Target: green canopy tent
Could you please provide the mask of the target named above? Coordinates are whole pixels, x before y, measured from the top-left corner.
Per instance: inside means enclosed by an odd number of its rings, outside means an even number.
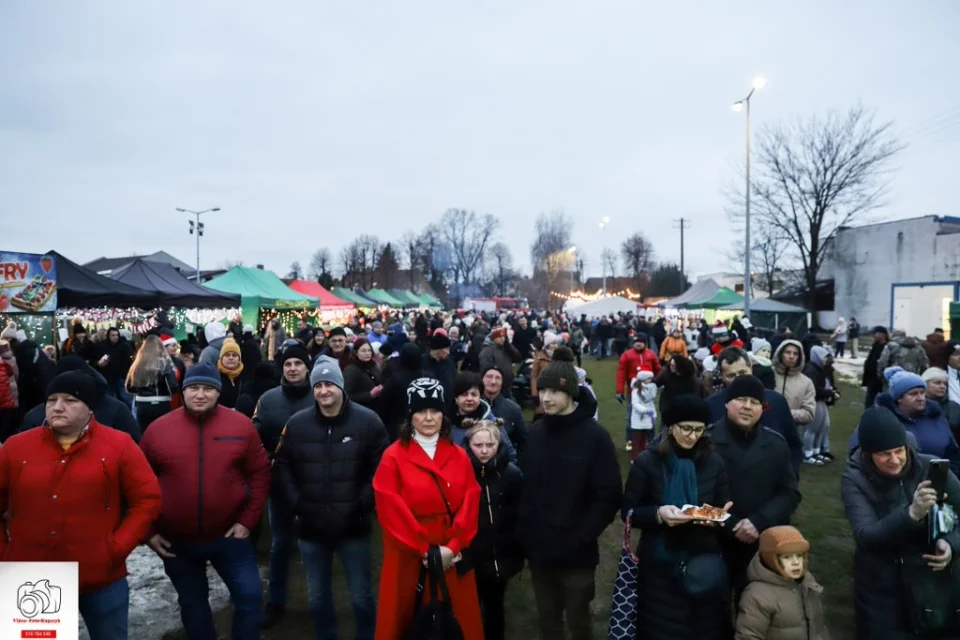
[[[767,298],[750,300],[750,321],[755,328],[777,331],[788,326],[796,337],[802,339],[808,331],[808,324],[809,314],[806,309]],[[719,308],[719,312],[743,312],[744,305],[742,301]]]
[[[405,305],[399,300],[390,295],[387,291],[377,288],[367,290],[364,294],[366,297],[378,303],[378,305],[386,305],[392,308],[401,308]]]
[[[401,289],[389,289],[387,292],[402,303],[404,308],[417,308],[425,305],[416,295],[408,291]]]
[[[362,308],[374,308],[378,305],[376,302],[345,287],[335,287],[330,289],[330,292],[340,299],[354,304]]]
[[[238,266],[204,284],[208,288],[240,295],[244,324],[251,324],[259,330],[262,309],[271,312],[296,310],[315,309],[318,303],[317,299],[306,296],[291,290],[273,272],[255,268]],[[293,330],[295,323],[290,322],[287,331]]]
[[[721,287],[708,299],[700,302],[699,307],[707,309],[716,309],[740,302],[741,304],[745,297],[726,287]],[[688,303],[687,308],[690,308],[690,303]]]
[[[443,306],[441,302],[429,294],[425,293],[422,293],[418,295],[419,300],[426,306],[436,308],[442,308]]]

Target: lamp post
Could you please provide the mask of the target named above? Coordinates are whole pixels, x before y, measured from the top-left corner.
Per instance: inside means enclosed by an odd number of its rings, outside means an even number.
[[[601,256],[602,270],[602,292],[605,296],[607,292],[606,269],[606,252],[605,235],[604,231],[607,226],[609,226],[610,220],[609,216],[604,216],[599,224],[602,234],[603,248]]]
[[[751,89],[745,98],[734,103],[733,108],[735,112],[740,112],[746,106],[746,163],[745,167],[746,180],[745,203],[745,256],[744,279],[744,317],[749,317],[751,294],[751,271],[750,256],[751,252],[750,239],[750,194],[751,190],[750,173],[751,139],[750,114],[750,100],[755,91],[764,87],[766,83],[765,77],[756,77],[753,81]]]
[[[176,208],[177,211],[191,214],[196,216],[196,223],[189,221],[189,234],[196,234],[196,281],[199,285],[201,280],[200,273],[200,238],[203,234],[203,225],[200,221],[200,217],[203,213],[220,211],[220,207],[215,207],[200,211],[188,210],[184,208]]]
[[[576,267],[576,258],[577,246],[571,246],[568,250],[568,252],[571,256],[570,284],[571,288],[571,297],[575,289],[574,280],[575,271]]]

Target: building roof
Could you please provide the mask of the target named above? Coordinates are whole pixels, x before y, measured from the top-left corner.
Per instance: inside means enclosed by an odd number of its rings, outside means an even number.
[[[837,231],[868,228],[872,227],[891,224],[900,224],[912,222],[919,220],[932,219],[934,222],[960,225],[960,217],[931,214],[917,216],[872,222],[865,222],[861,224],[854,224],[841,227]]]
[[[124,283],[161,296],[164,304],[172,307],[205,308],[239,307],[241,303],[241,296],[206,288],[188,279],[178,270],[171,265],[161,262],[151,262],[138,259],[128,265],[114,271],[108,277],[115,281]]]
[[[154,262],[168,264],[181,271],[191,272],[195,273],[195,266],[188,265],[175,257],[163,251],[159,251],[148,255],[136,255],[124,257],[112,258],[102,257],[89,262],[83,265],[86,268],[102,275],[108,275],[112,272],[127,266],[139,259],[148,262]]]

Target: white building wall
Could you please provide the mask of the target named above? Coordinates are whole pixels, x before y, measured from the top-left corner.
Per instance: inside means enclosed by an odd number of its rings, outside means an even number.
[[[833,278],[835,283],[835,308],[837,316],[848,318],[853,314],[864,327],[876,325],[890,326],[894,284],[960,282],[960,218],[926,216],[919,218],[841,229],[835,237],[821,272],[821,278]],[[942,324],[941,318],[931,317],[927,326],[902,327],[917,335],[924,335]],[[897,317],[910,318],[911,325],[921,325],[921,319],[912,314],[905,314],[901,311]]]

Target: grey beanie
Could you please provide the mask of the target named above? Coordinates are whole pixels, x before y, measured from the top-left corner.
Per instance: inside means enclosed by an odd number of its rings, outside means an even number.
[[[317,358],[310,376],[310,382],[311,386],[315,386],[321,382],[325,382],[333,384],[342,390],[344,389],[344,379],[339,364],[335,359],[325,355]]]

